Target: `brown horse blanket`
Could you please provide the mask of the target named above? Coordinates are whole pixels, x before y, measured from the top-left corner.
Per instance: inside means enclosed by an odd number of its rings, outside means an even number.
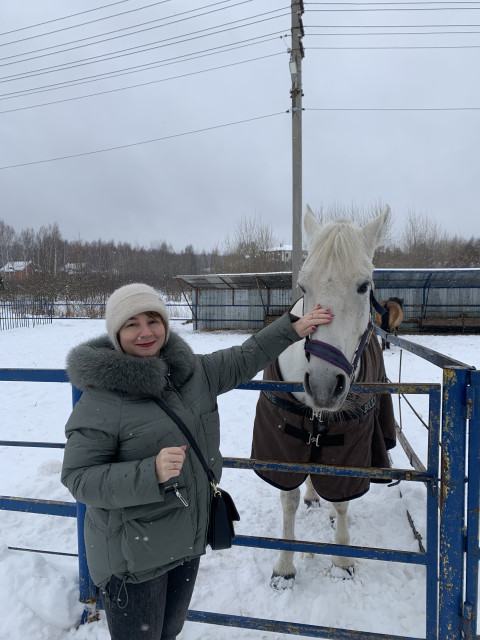
[[[336,414],[325,413],[323,420],[312,419],[312,410],[299,403],[291,393],[262,391],[258,399],[254,427],[251,457],[255,459],[306,464],[390,468],[390,461],[387,451],[396,445],[395,423],[391,395],[376,393],[350,394],[342,411]],[[361,496],[369,490],[371,479],[365,478],[311,474],[314,488],[320,496],[329,501],[351,500]],[[382,353],[377,338],[373,336],[361,356],[358,383],[386,381]],[[274,471],[255,471],[260,477],[277,488],[290,491],[301,485],[307,476],[301,473]],[[264,380],[282,380],[277,361],[264,370]]]

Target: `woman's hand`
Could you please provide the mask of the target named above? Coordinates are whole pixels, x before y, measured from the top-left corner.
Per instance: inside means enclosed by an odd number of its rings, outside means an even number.
[[[179,476],[181,470],[186,456],[185,452],[187,447],[188,446],[184,445],[179,447],[170,447],[162,449],[156,457],[155,464],[155,471],[158,483],[164,483],[170,479],[170,478]]]
[[[292,323],[292,326],[298,335],[303,338],[315,332],[318,326],[323,324],[327,324],[331,322],[335,314],[332,313],[330,309],[323,309],[319,303],[315,308],[303,315],[300,319]]]

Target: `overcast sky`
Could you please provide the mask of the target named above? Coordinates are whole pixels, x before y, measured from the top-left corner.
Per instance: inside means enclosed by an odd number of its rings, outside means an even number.
[[[179,251],[191,243],[196,250],[220,248],[243,217],[269,224],[280,242],[292,243],[291,113],[289,59],[291,17],[289,0],[182,0],[109,2],[105,0],[24,0],[0,3],[0,218],[19,231],[57,222],[65,239],[126,241],[147,246],[164,240]],[[303,202],[316,210],[338,204],[370,209],[377,202],[390,203],[399,235],[410,211],[436,220],[449,235],[480,236],[480,79],[480,2],[417,2],[403,3],[337,3],[305,2],[303,80]]]

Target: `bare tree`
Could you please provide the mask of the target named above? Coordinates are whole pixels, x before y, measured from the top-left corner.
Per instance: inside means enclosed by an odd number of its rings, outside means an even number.
[[[12,245],[15,239],[15,230],[11,226],[7,224],[0,218],[0,269],[8,262],[15,259],[11,254]]]
[[[36,242],[36,236],[35,232],[33,228],[28,228],[21,231],[17,242],[19,249],[18,257],[21,257],[24,262],[26,263],[30,261],[34,264],[34,254]]]
[[[248,218],[244,217],[235,225],[233,238],[227,236],[224,244],[225,264],[226,268],[232,272],[253,271],[264,271],[272,268],[272,262],[269,253],[279,242],[274,236],[270,226],[262,222],[257,218]]]
[[[438,222],[426,215],[419,215],[413,210],[409,210],[405,223],[402,244],[403,253],[408,256],[409,266],[422,268],[429,267],[433,268],[442,266],[442,261],[441,248],[447,240],[446,234],[442,229]]]
[[[63,256],[62,246],[63,242],[58,223],[54,223],[47,226],[41,226],[37,236],[37,253],[38,257],[37,264],[44,274],[48,274],[56,278],[58,269],[61,265],[61,260]]]

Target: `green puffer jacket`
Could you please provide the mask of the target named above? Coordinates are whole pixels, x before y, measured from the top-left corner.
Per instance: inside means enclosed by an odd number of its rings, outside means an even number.
[[[73,349],[67,357],[67,371],[72,384],[83,392],[66,425],[67,440],[62,471],[62,482],[77,500],[86,504],[85,537],[88,565],[94,583],[103,587],[114,574],[129,582],[141,582],[158,576],[178,565],[205,552],[210,496],[210,489],[206,474],[189,444],[181,474],[164,484],[158,484],[155,473],[155,457],[162,448],[187,444],[180,429],[160,408],[153,398],[160,396],[187,425],[216,477],[220,479],[222,466],[217,396],[249,380],[299,338],[286,314],[240,345],[206,355],[195,355],[183,339],[171,331],[167,344],[156,358],[135,357],[116,351],[107,336],[92,340]]]

